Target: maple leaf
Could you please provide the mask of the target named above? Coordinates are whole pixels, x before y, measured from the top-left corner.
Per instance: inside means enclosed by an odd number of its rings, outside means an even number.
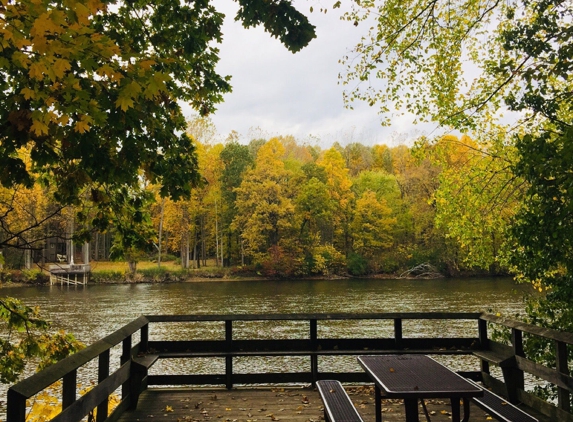
[[[155,65],[156,63],[156,61],[152,60],[143,60],[139,63],[141,67],[141,68],[147,70],[151,68],[151,66]]]
[[[88,25],[89,23],[90,9],[83,4],[79,2],[78,1],[75,5],[74,11],[77,17],[79,23],[83,25]]]
[[[87,5],[88,8],[92,14],[94,14],[103,9],[106,7],[100,0],[88,0]]]
[[[117,108],[121,108],[123,110],[121,111],[126,111],[134,106],[134,102],[132,98],[127,97],[123,96],[121,96],[116,100],[115,104]]]
[[[132,98],[133,98],[138,95],[141,91],[141,85],[135,81],[132,81],[123,89],[120,95],[126,95]]]
[[[21,90],[21,94],[25,96],[24,97],[26,100],[33,99],[36,97],[36,92],[33,90],[27,87],[26,87]]]
[[[71,69],[71,65],[69,61],[64,59],[58,58],[54,63],[52,68],[57,78],[61,78],[64,76],[65,72],[70,70]]]
[[[33,123],[30,129],[33,132],[38,136],[40,136],[43,134],[47,135],[49,130],[48,126],[44,123],[38,120],[33,120]]]
[[[37,62],[35,62],[30,65],[29,72],[29,76],[34,79],[41,80],[43,80],[44,76],[47,72],[47,70],[48,70],[44,64]]]
[[[149,81],[149,82],[145,89],[144,94],[145,98],[150,99],[156,97],[161,91],[165,91],[165,76],[160,73],[156,73]]]
[[[45,12],[36,19],[33,26],[30,31],[30,35],[34,38],[35,37],[42,37],[46,33],[52,33],[56,34],[62,32],[63,28],[55,23],[52,19],[49,12]]]
[[[74,130],[77,132],[82,133],[82,134],[90,130],[90,127],[88,123],[80,120],[81,121],[76,122],[74,126]]]

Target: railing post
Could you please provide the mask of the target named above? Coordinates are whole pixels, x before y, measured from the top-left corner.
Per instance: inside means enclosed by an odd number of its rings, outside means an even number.
[[[489,350],[489,342],[487,326],[487,321],[482,319],[478,319],[478,335],[480,347],[483,350]],[[483,373],[490,374],[490,369],[489,362],[484,359],[480,359],[480,368]]]
[[[122,365],[127,362],[131,359],[132,339],[132,335],[130,335],[124,339],[122,343],[122,354],[120,358],[121,365]]]
[[[563,342],[559,341],[555,341],[556,353],[556,368],[559,373],[568,376],[570,373],[568,366],[568,357],[567,344]],[[558,407],[566,412],[570,412],[570,394],[568,390],[560,387],[558,387]]]
[[[318,347],[317,330],[317,319],[310,319],[310,340],[311,352],[316,352]],[[316,353],[312,353],[310,357],[311,365],[311,369],[312,383],[314,387],[318,378],[318,356]]]
[[[122,343],[122,354],[120,358],[120,365],[123,365],[131,360],[132,339],[132,335],[130,335],[124,339]],[[130,382],[128,379],[122,386],[122,400],[126,399],[130,392]]]
[[[517,367],[517,362],[515,361],[513,365],[502,368],[505,383],[507,388],[508,398],[511,404],[517,404],[519,401],[518,395],[519,390],[524,390],[524,372]],[[523,334],[521,330],[512,327],[512,342],[514,355],[516,356],[525,357],[523,346]]]
[[[148,349],[149,333],[149,323],[148,323],[141,327],[140,332],[140,347],[139,349],[140,353],[147,353]]]
[[[225,329],[226,351],[227,354],[225,358],[226,360],[226,389],[232,389],[233,385],[232,375],[233,373],[233,358],[231,354],[233,350],[232,337],[233,337],[232,330],[232,320],[225,320]]]
[[[402,326],[402,319],[400,318],[395,318],[394,321],[394,326],[395,346],[397,350],[403,349],[402,348],[402,339],[403,335]]]
[[[26,418],[26,398],[19,393],[9,388],[7,395],[7,420],[12,422],[25,422]]]
[[[63,376],[62,397],[62,410],[65,409],[75,402],[76,398],[77,386],[77,370],[75,369],[69,372]]]
[[[98,383],[102,382],[109,376],[110,358],[110,353],[109,348],[99,355],[98,360]],[[102,422],[107,419],[109,408],[108,410],[109,397],[97,406],[97,411],[96,422]]]

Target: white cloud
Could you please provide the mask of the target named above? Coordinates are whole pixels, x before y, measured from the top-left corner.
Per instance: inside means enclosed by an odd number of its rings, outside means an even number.
[[[343,107],[342,88],[338,83],[338,74],[344,70],[338,62],[359,39],[365,30],[362,26],[355,27],[351,22],[339,20],[340,10],[329,10],[327,14],[317,12],[309,13],[309,2],[294,3],[317,26],[317,38],[299,53],[291,54],[281,43],[259,28],[244,29],[240,22],[234,22],[237,4],[226,0],[220,0],[214,4],[227,15],[223,29],[223,43],[219,45],[221,60],[217,68],[222,75],[232,75],[233,92],[225,96],[225,102],[219,105],[217,112],[211,117],[223,139],[233,130],[238,131],[246,142],[250,128],[259,128],[263,132],[272,135],[293,135],[300,139],[307,138],[311,134],[321,140],[321,146],[327,146],[335,141],[345,144],[354,141],[366,144],[390,143],[393,131],[410,132],[414,129],[409,116],[397,119],[395,126],[381,127],[377,108],[358,103],[354,104],[354,111]],[[192,110],[185,106],[186,113],[190,115]]]

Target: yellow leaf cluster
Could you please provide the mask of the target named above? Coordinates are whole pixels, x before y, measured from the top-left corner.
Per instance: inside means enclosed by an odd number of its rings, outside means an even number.
[[[90,130],[90,124],[93,123],[93,119],[90,116],[86,115],[82,115],[80,119],[80,120],[75,123],[74,128],[75,131],[80,133],[84,133]]]
[[[46,422],[51,420],[60,414],[62,410],[61,400],[57,397],[61,397],[61,383],[59,380],[47,389],[43,391],[27,402],[29,409],[28,413],[26,417],[26,422]],[[115,393],[108,397],[108,415],[120,404],[120,399]],[[93,389],[93,385],[80,389],[79,394],[83,396],[89,393]],[[94,421],[98,410],[97,409],[95,409],[90,413]]]

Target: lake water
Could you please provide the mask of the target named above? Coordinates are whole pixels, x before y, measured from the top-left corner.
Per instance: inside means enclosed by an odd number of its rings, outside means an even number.
[[[510,278],[476,278],[471,279],[409,280],[389,280],[371,279],[292,281],[242,281],[158,284],[94,285],[74,287],[49,286],[31,287],[5,287],[0,290],[0,295],[14,297],[22,300],[28,305],[37,305],[41,307],[43,314],[53,322],[54,327],[73,332],[77,338],[88,344],[112,332],[141,315],[154,314],[221,314],[268,313],[379,312],[475,312],[492,310],[507,315],[523,312],[523,294],[530,291],[529,286],[515,285]]]
[[[524,311],[523,294],[530,291],[529,286],[515,285],[510,278],[474,278],[468,279],[412,280],[355,279],[347,280],[324,280],[238,281],[162,284],[92,285],[85,287],[46,286],[30,287],[15,287],[5,286],[0,289],[0,295],[13,297],[23,300],[28,306],[39,305],[45,317],[51,320],[54,328],[61,329],[74,333],[79,340],[89,344],[110,333],[141,315],[163,314],[234,314],[273,313],[392,312],[469,312],[492,311],[511,316]],[[0,385],[0,400],[5,401],[5,387]],[[340,327],[343,331],[356,328]],[[447,331],[451,327],[442,327]]]

